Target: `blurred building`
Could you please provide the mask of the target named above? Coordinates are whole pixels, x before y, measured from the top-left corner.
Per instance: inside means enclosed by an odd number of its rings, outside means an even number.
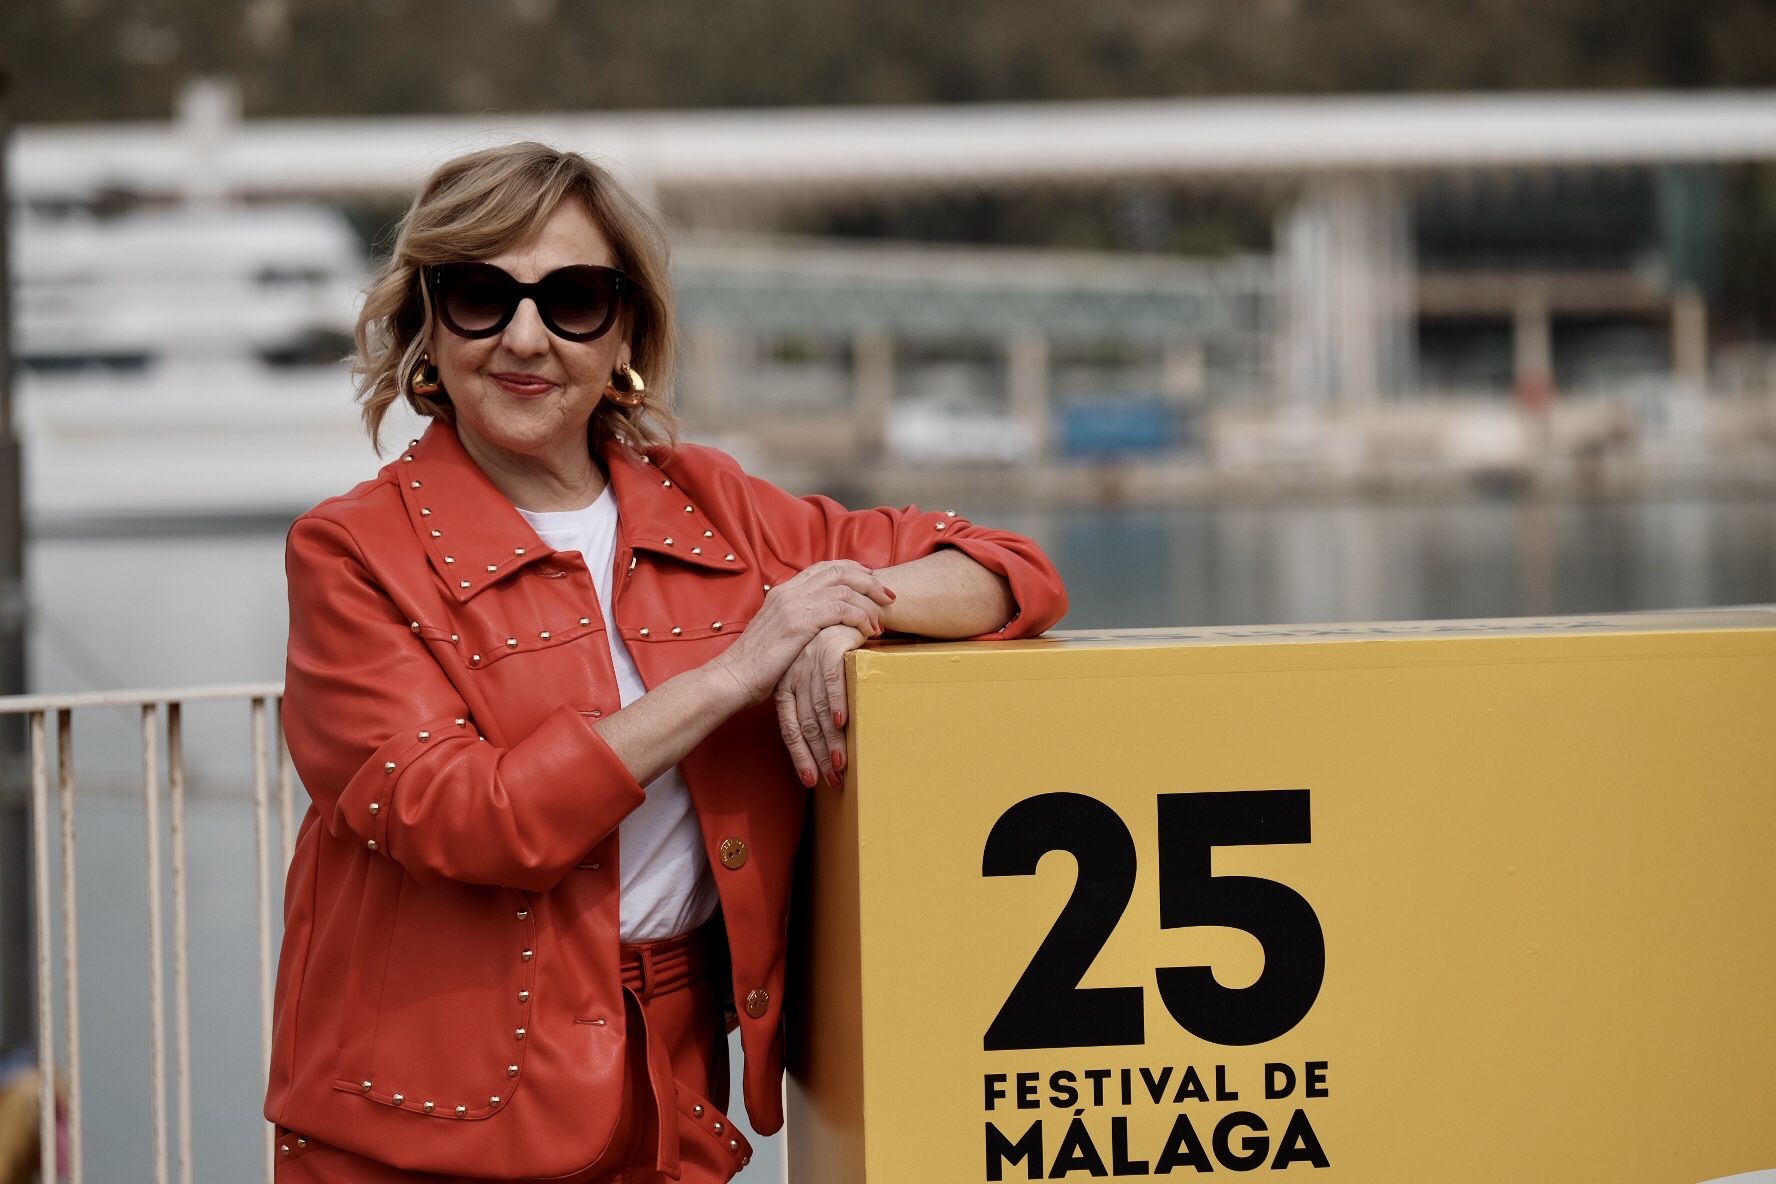
[[[469,147],[526,136],[581,149],[610,164],[674,223],[687,350],[680,400],[696,430],[746,433],[765,456],[822,459],[847,471],[875,463],[1125,458],[1205,462],[1220,474],[1308,467],[1348,476],[1533,466],[1558,473],[1607,461],[1626,476],[1761,472],[1776,441],[1776,355],[1768,341],[1710,339],[1710,295],[1718,289],[1722,173],[1776,157],[1776,95],[1761,93],[1281,99],[516,117],[498,122],[441,118],[242,122],[226,83],[194,86],[170,125],[23,129],[14,150],[12,202],[31,212],[73,212],[127,195],[136,206],[242,210],[297,200],[397,209],[436,161]],[[1265,242],[1210,256],[806,236],[824,209],[906,207],[942,194],[1156,194],[1195,187],[1244,205],[1271,227]],[[46,365],[30,313],[39,297],[24,276],[26,364]]]

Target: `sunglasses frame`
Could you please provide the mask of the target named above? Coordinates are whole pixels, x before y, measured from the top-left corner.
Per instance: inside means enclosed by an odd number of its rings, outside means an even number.
[[[570,265],[552,270],[536,282],[522,283],[495,265],[479,261],[463,261],[425,266],[425,282],[431,293],[434,312],[444,326],[458,336],[469,339],[482,339],[499,334],[508,326],[524,299],[531,299],[544,325],[557,337],[577,343],[589,342],[605,335],[616,322],[632,284],[627,274],[618,269],[599,265]],[[595,329],[584,332],[568,331],[555,321],[544,297],[545,290],[555,278],[567,272],[593,272],[610,279],[610,303],[605,318]],[[492,325],[483,329],[466,329],[454,321],[449,312],[443,289],[451,273],[464,268],[484,268],[498,274],[509,287],[509,300],[502,313]]]

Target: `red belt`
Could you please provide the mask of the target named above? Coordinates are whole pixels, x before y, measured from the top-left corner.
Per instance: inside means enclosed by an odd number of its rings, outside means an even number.
[[[723,966],[726,950],[724,930],[718,918],[691,932],[655,942],[619,945],[622,985],[635,992],[642,1001],[718,975]]]

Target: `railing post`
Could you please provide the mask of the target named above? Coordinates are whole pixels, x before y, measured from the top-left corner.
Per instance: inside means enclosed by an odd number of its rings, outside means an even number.
[[[273,853],[270,831],[269,779],[267,774],[266,699],[261,696],[251,700],[253,800],[257,854],[259,961],[260,980],[261,1056],[262,1069],[268,1076],[270,1067],[274,975],[271,936],[272,931]],[[267,1131],[266,1159],[266,1182],[272,1184],[273,1163],[272,1132]]]
[[[44,712],[36,710],[29,716],[31,784],[31,805],[35,894],[37,1038],[39,1094],[40,1177],[47,1182],[58,1180],[55,1105],[55,1056],[53,996],[49,820],[49,797]]]
[[[164,945],[161,888],[160,820],[158,774],[158,747],[156,729],[157,704],[145,701],[141,706],[148,906],[150,1041],[151,1052],[154,1184],[167,1184],[167,1128],[165,1075],[164,992]]]
[[[72,726],[72,712],[65,708],[57,711],[58,785],[61,821],[61,850],[64,984],[64,1020],[67,1030],[67,1104],[69,1139],[69,1184],[82,1184],[84,1177],[79,980]]]
[[[192,1184],[193,1162],[190,1069],[189,940],[186,864],[186,786],[181,703],[173,700],[167,704],[168,777],[171,814],[172,866],[172,886],[174,913],[175,1061],[175,1083],[179,1110],[178,1143],[179,1178],[183,1184]]]

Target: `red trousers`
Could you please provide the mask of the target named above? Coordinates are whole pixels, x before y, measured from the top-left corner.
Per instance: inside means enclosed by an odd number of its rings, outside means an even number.
[[[715,948],[726,943],[718,920],[690,937],[623,948],[625,989],[630,993],[627,1040],[629,1057],[622,1110],[607,1153],[584,1171],[551,1180],[548,1184],[665,1184],[672,1179],[655,1168],[662,1116],[676,1116],[680,1184],[726,1184],[751,1158],[751,1147],[725,1115],[729,1085],[727,1029],[723,1009],[727,976],[725,962]],[[487,1178],[410,1172],[280,1129],[276,1184],[494,1184]],[[669,1055],[671,1080],[662,1082],[663,1066],[648,1063],[648,1044],[657,1043]],[[681,956],[688,940],[707,953],[688,965]],[[507,1181],[501,1184],[539,1184],[543,1182]]]

